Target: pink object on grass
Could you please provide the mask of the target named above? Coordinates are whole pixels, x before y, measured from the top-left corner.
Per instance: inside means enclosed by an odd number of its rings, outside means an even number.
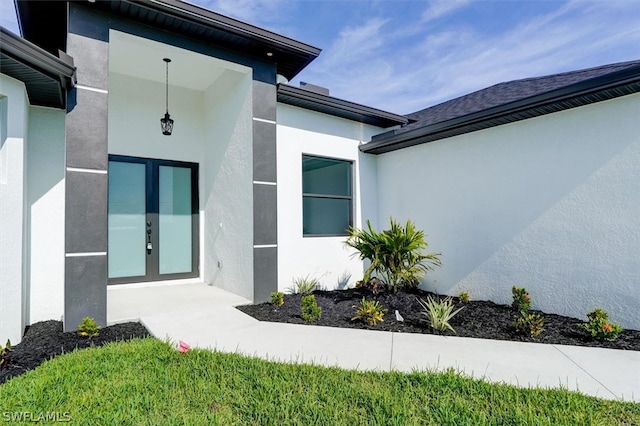
[[[181,340],[179,342],[178,350],[183,353],[188,351],[191,348],[190,345],[185,342]]]

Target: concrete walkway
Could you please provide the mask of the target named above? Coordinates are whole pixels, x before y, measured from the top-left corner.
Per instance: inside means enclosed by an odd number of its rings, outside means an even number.
[[[522,387],[563,388],[602,398],[640,402],[640,352],[605,349],[439,336],[260,322],[234,308],[250,301],[219,289],[201,284],[183,284],[179,285],[129,286],[115,286],[108,289],[108,321],[114,323],[138,319],[159,339],[169,338],[174,342],[182,340],[194,347],[244,354],[277,361],[307,363],[351,369],[385,371],[393,370],[404,371],[442,370],[452,368],[468,376],[492,382],[500,382]]]

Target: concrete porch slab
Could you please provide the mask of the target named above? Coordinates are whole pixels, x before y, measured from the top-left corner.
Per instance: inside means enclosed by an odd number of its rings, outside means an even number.
[[[108,287],[107,296],[107,322],[114,323],[150,316],[160,315],[168,318],[172,317],[171,313],[175,311],[199,311],[213,310],[223,307],[229,307],[252,303],[249,300],[218,288],[201,283],[190,283],[186,284],[113,285]]]

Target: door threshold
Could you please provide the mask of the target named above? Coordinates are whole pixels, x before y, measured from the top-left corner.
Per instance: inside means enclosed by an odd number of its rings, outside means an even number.
[[[172,286],[175,285],[198,284],[204,284],[203,280],[199,278],[188,278],[190,279],[167,280],[157,281],[153,281],[130,283],[116,284],[108,285],[107,288],[109,291],[123,289],[142,288],[149,287]]]

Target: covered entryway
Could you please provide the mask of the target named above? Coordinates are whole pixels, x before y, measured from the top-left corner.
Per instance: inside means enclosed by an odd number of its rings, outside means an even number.
[[[203,283],[220,287],[250,299],[253,294],[253,274],[252,95],[252,72],[251,68],[145,38],[110,30],[109,44],[108,187],[108,284],[151,283],[174,281]],[[163,135],[159,121],[165,111],[165,57],[173,59],[169,65],[168,108],[175,122],[171,136]]]

